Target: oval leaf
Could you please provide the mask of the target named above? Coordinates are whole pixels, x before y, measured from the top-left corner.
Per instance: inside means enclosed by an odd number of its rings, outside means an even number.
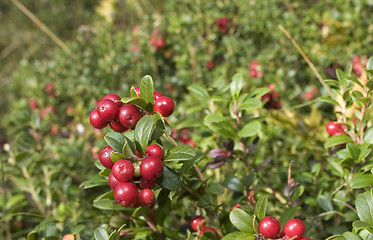
[[[256,135],[261,129],[261,122],[258,120],[252,120],[243,127],[237,134],[240,137],[250,137]]]
[[[164,170],[162,175],[158,180],[161,185],[165,188],[174,191],[179,189],[181,185],[181,180],[178,174],[174,171],[166,166],[165,165]]]
[[[143,152],[145,152],[146,147],[147,147],[153,131],[154,125],[154,117],[150,115],[146,115],[141,118],[137,124],[135,130],[135,140],[139,143],[141,147]],[[123,151],[122,150],[121,148],[119,152]]]
[[[254,217],[250,215],[241,209],[237,208],[234,208],[230,213],[229,217],[233,225],[239,230],[243,232],[250,233],[255,233],[254,229],[252,224],[253,222]]]
[[[196,156],[196,152],[194,148],[188,145],[179,145],[171,149],[169,153],[164,160],[165,162],[170,161],[187,161],[192,159]]]

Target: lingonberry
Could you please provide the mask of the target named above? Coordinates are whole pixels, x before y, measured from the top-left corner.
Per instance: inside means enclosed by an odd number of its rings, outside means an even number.
[[[174,109],[174,101],[170,98],[165,96],[161,96],[163,97],[159,97],[155,102],[154,107],[154,112],[159,112],[163,117],[167,117],[171,115],[173,113]]]
[[[140,180],[139,185],[140,189],[153,189],[156,185],[156,181],[147,179],[143,177],[141,177]]]
[[[149,206],[154,203],[155,199],[155,195],[154,194],[151,190],[147,189],[143,189],[139,194],[138,199],[139,203],[143,206]]]
[[[202,236],[205,232],[212,231],[217,237],[218,235],[217,231],[213,228],[209,227],[203,227],[200,232],[200,236]]]
[[[99,160],[102,165],[107,168],[110,169],[112,168],[114,164],[110,157],[110,155],[113,150],[110,146],[107,146],[100,150],[99,155]]]
[[[151,180],[155,180],[159,178],[162,175],[164,166],[163,165],[162,161],[156,158],[152,157],[147,157],[143,159],[140,166],[140,171],[142,176],[147,179]]]
[[[196,216],[191,219],[190,224],[192,228],[193,229],[197,231],[199,229],[201,229],[205,227],[205,219],[201,216]]]
[[[158,146],[160,145],[154,144],[152,144],[148,146],[145,151],[145,154],[148,156],[154,157],[160,159],[158,160],[163,160],[164,156],[164,152],[162,148],[162,147]]]
[[[347,129],[345,125],[336,123],[337,122],[331,121],[326,125],[326,130],[330,136],[338,135],[342,135],[345,134],[345,130]]]
[[[153,96],[154,96],[154,100],[157,100],[158,98],[163,96],[160,92],[156,91],[154,91]]]
[[[143,155],[137,150],[136,149],[135,155],[140,158],[143,158]]]
[[[124,105],[120,108],[118,118],[120,123],[124,126],[131,129],[135,127],[138,121],[141,119],[142,115],[139,109],[134,105],[130,104],[125,104],[127,105]]]
[[[311,240],[313,239],[306,237],[304,237],[300,239],[298,240]]]
[[[133,204],[130,206],[133,208],[137,208],[141,206],[140,202],[138,200]]]
[[[305,225],[302,220],[296,219],[289,219],[291,220],[287,221],[285,225],[283,230],[286,236],[287,236],[290,238],[292,238],[296,236],[295,240],[297,240],[301,239],[305,231]]]
[[[138,198],[138,189],[135,184],[134,184],[131,182],[120,182],[116,187],[114,191],[114,197],[117,202],[121,205],[126,207],[130,207],[131,205],[135,204]]]
[[[124,126],[118,121],[112,120],[109,124],[112,130],[114,130],[116,132],[120,132],[120,133],[124,132],[128,130],[129,129]]]
[[[94,110],[90,113],[90,117],[89,117],[91,125],[95,128],[100,129],[101,129],[107,126],[108,122],[108,121],[105,120],[100,117],[96,109]]]
[[[117,180],[122,181],[127,181],[131,180],[134,174],[134,168],[133,164],[129,161],[124,159],[118,161],[113,165],[112,170],[113,175]]]
[[[265,217],[259,222],[259,224],[258,228],[260,233],[265,237],[270,238],[274,238],[279,234],[281,230],[281,226],[277,219],[273,217],[269,216]]]
[[[113,173],[111,171],[108,177],[108,181],[109,185],[111,188],[111,189],[115,190],[116,186],[120,183],[122,182],[120,181],[114,177]]]
[[[99,101],[97,105],[97,109],[98,113],[102,119],[109,121],[114,120],[117,118],[119,111],[119,110],[116,104],[112,100],[106,99],[102,99],[104,100]]]
[[[111,94],[107,94],[106,97],[105,95],[103,99],[107,99],[113,101],[117,107],[118,108],[120,108],[123,104],[120,100],[122,99],[117,95],[113,93],[109,93]]]
[[[140,97],[140,87],[138,86],[134,88],[134,89],[139,97]]]

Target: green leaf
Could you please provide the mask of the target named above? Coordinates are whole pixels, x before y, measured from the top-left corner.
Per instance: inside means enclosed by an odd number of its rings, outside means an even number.
[[[177,161],[187,161],[192,159],[196,156],[196,152],[194,148],[188,145],[178,145],[170,150],[168,155],[165,157],[164,162]]]
[[[198,95],[203,99],[205,100],[209,99],[209,95],[206,88],[201,84],[193,84],[188,86],[188,91],[192,92]]]
[[[152,134],[154,126],[154,117],[151,115],[145,115],[147,116],[143,116],[138,122],[135,129],[135,139],[140,145],[142,149],[142,152],[145,152]]]
[[[266,212],[268,201],[268,197],[264,196],[263,196],[259,198],[259,199],[256,203],[254,209],[254,213],[257,218],[261,220],[262,219],[266,216]]]
[[[241,233],[242,232],[232,232],[234,233],[230,233],[222,238],[222,240],[236,240],[237,238]]]
[[[217,123],[227,121],[229,121],[233,119],[232,117],[219,115],[209,115],[204,118],[204,122],[203,122],[205,125],[209,125],[213,123]]]
[[[347,86],[347,82],[345,78],[345,74],[342,70],[338,69],[336,71],[337,77],[342,86]]]
[[[270,92],[271,90],[267,87],[263,87],[265,88],[258,88],[254,90],[254,91],[250,93],[250,97],[253,97],[254,99],[254,97],[258,99],[261,99],[262,96]]]
[[[333,207],[331,202],[327,197],[323,195],[319,195],[317,201],[318,199],[318,203],[322,210],[323,209],[325,211],[333,211]]]
[[[232,83],[231,81],[230,89],[232,97],[236,102],[238,98],[243,86],[243,75],[239,73],[236,73],[232,78]]]
[[[255,235],[254,235],[251,233],[238,232],[235,232],[231,233],[223,237],[222,240],[254,240],[256,239]]]
[[[135,105],[140,108],[144,110],[146,110],[147,104],[147,103],[143,98],[137,97],[133,97],[135,98],[122,98],[121,101],[125,104],[131,104]]]
[[[212,195],[208,193],[206,194],[204,194],[199,200],[197,204],[198,207],[203,208],[207,208],[211,206],[212,202]]]
[[[366,70],[369,72],[373,71],[373,56],[371,56],[368,60],[366,66]]]
[[[94,232],[94,236],[95,240],[106,240],[110,237],[109,236],[105,229],[101,227],[97,227],[99,228],[96,228]]]
[[[250,215],[241,209],[237,208],[234,208],[230,213],[229,217],[233,225],[239,230],[243,232],[250,233],[255,233],[253,226],[253,221],[254,217]]]
[[[304,187],[305,186],[301,185],[297,187],[294,191],[291,196],[291,200],[292,202],[300,198],[301,194],[302,195],[304,191]]]
[[[256,135],[261,129],[261,122],[258,120],[253,120],[244,125],[246,126],[244,126],[238,133],[237,132],[238,136],[243,138],[246,137],[250,137]]]
[[[362,83],[360,82],[358,78],[350,76],[346,77],[346,79],[351,81],[357,84],[361,87],[363,88],[364,87]]]
[[[155,140],[159,138],[164,134],[166,126],[164,120],[162,116],[159,112],[156,112],[155,119],[155,127],[151,137],[151,140]]]
[[[134,87],[132,86],[130,90],[130,95],[132,98],[139,97],[137,94],[137,93]]]
[[[244,183],[244,184],[246,188],[250,188],[250,187],[253,183],[256,177],[256,173],[253,171],[245,178]]]
[[[122,211],[126,208],[118,204],[116,204],[115,200],[107,199],[100,199],[98,200],[94,200],[93,202],[93,206],[96,208],[104,210],[120,210]],[[132,211],[134,211],[130,208],[127,209]]]
[[[107,144],[117,152],[121,153],[123,148],[125,138],[124,137],[121,133],[115,132],[108,132],[105,136],[104,138]]]
[[[240,179],[236,177],[232,176],[229,176],[225,178],[225,179],[222,183],[223,186],[233,191],[237,191],[237,192],[245,190],[244,189],[244,185]]]
[[[215,240],[217,239],[215,233],[211,231],[206,231],[208,232],[204,232],[200,238],[200,240]]]
[[[335,136],[331,136],[326,142],[326,148],[328,148],[342,144],[350,142],[352,142],[351,138],[349,136],[345,135],[337,135]]]
[[[360,220],[367,223],[368,224],[373,225],[373,215],[372,217],[373,211],[373,201],[372,190],[370,190],[358,195],[355,201],[356,210]]]
[[[344,236],[340,235],[336,235],[334,236],[329,237],[325,240],[346,240],[346,238]]]
[[[175,171],[171,169],[166,166],[164,166],[163,174],[162,175],[158,180],[159,182],[164,188],[175,191],[179,189],[181,185],[181,181],[180,177]]]
[[[369,228],[373,228],[373,225],[359,220],[357,220],[353,222],[353,228],[359,230]]]
[[[111,151],[110,156],[110,158],[114,163],[119,160],[124,158],[122,154],[122,153],[117,152],[113,151]],[[126,145],[125,143],[124,147]],[[100,169],[103,170],[105,169]]]
[[[124,143],[123,148],[121,152],[125,159],[133,159],[135,157],[136,147],[135,143],[131,141],[126,137],[124,138],[126,138]]]
[[[340,104],[335,100],[329,97],[320,97],[319,100],[322,101],[330,103],[330,104],[340,106]]]
[[[204,157],[205,156],[201,154],[197,154],[194,158],[184,162],[180,170],[181,172],[181,173],[185,174],[190,168]]]
[[[286,209],[280,216],[279,221],[282,227],[285,223],[289,220],[295,217],[296,215],[301,209],[300,207],[293,207]]]
[[[356,173],[352,179],[350,184],[351,188],[355,189],[368,187],[373,185],[373,174],[369,173]]]
[[[224,187],[221,185],[217,183],[211,183],[213,184],[209,184],[206,188],[205,191],[206,193],[210,193],[216,195],[223,194],[225,191]]]
[[[346,239],[351,240],[363,240],[358,234],[351,232],[345,232],[343,235]]]
[[[239,103],[238,108],[238,110],[244,110],[249,111],[251,110],[260,108],[262,106],[262,102],[257,98],[248,98],[250,99],[245,99],[243,102]]]
[[[108,183],[107,179],[105,179],[99,176],[96,176],[92,177],[82,183],[81,183],[79,187],[83,189],[87,189],[92,188],[97,186],[108,185]]]
[[[366,143],[373,144],[373,127],[369,128],[365,133],[364,138],[364,142]]]
[[[143,77],[140,83],[140,91],[141,97],[146,103],[150,103],[153,104],[154,102],[154,96],[153,81],[151,76],[149,75],[147,75]]]

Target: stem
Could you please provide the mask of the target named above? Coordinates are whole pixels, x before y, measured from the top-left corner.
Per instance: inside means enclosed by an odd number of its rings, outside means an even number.
[[[200,198],[199,194],[198,194],[191,189],[184,183],[182,183],[182,187],[196,198],[199,199],[200,199]]]
[[[22,167],[22,172],[28,183],[29,189],[31,195],[33,200],[37,206],[40,212],[44,215],[46,214],[45,210],[39,200],[39,198],[33,185],[31,184],[32,180],[31,180],[29,175],[25,167]]]
[[[284,33],[301,55],[307,63],[318,79],[323,86],[326,90],[331,97],[332,95],[331,91],[330,89],[325,82],[316,68],[313,64],[300,47],[296,42],[291,36],[285,28],[280,24],[278,26],[283,33]]]
[[[166,133],[163,134],[163,135],[170,143],[176,147],[177,145],[178,147],[178,144],[171,136]]]
[[[4,168],[3,159],[1,159],[1,179],[2,185],[3,197],[2,212],[2,216],[4,217],[6,213],[5,204],[7,202],[6,197],[5,180]],[[6,223],[5,219],[1,224],[1,237],[3,240],[3,236],[4,228]]]

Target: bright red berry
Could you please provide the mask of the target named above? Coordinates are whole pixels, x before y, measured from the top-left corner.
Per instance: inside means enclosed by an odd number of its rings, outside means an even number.
[[[199,229],[201,229],[205,227],[205,219],[201,216],[196,216],[191,219],[190,224],[192,228],[193,229],[197,231]]]
[[[167,117],[171,115],[173,113],[175,104],[174,105],[174,101],[170,98],[165,96],[161,96],[163,97],[159,97],[155,102],[154,107],[154,112],[159,112],[163,117]]]
[[[121,107],[119,111],[119,115],[118,118],[120,123],[124,126],[130,129],[134,128],[139,120],[141,119],[142,115],[139,109],[134,105],[130,104],[126,104]]]
[[[120,133],[124,132],[128,130],[129,129],[124,126],[118,121],[113,120],[109,122],[109,124],[112,130],[114,130],[116,132],[120,132]]]
[[[105,120],[100,117],[96,109],[92,111],[90,115],[90,122],[93,127],[99,129],[101,129],[107,126],[108,122],[108,121]]]
[[[138,199],[139,203],[143,206],[149,206],[154,203],[155,199],[155,195],[154,194],[151,190],[147,189],[143,189],[139,194]]]
[[[134,168],[133,164],[130,161],[123,159],[118,161],[113,165],[112,170],[112,172],[115,178],[120,181],[127,181],[131,180],[134,174]]]
[[[290,219],[284,226],[283,232],[284,230],[285,235],[291,238],[296,236],[295,240],[297,240],[301,239],[305,231],[305,225],[302,220],[296,219]]]
[[[143,177],[142,178],[141,176],[139,185],[140,189],[153,189],[156,185],[156,181],[147,179]]]
[[[163,165],[162,161],[156,158],[152,157],[147,157],[143,159],[140,166],[140,171],[142,176],[147,179],[151,180],[155,180],[159,178],[162,175],[164,166]]]
[[[156,91],[154,91],[153,96],[154,96],[154,100],[157,100],[158,98],[163,96],[160,92]]]
[[[333,121],[330,121],[326,126],[326,130],[330,136],[338,135],[342,135],[345,134],[345,130],[347,129],[345,125],[339,124]]]
[[[205,232],[212,231],[217,237],[218,235],[217,231],[213,228],[209,227],[203,227],[200,232],[200,236],[202,236]]]
[[[145,153],[147,156],[151,156],[152,157],[160,159],[158,160],[163,160],[164,156],[164,152],[162,148],[162,147],[158,146],[160,145],[154,144],[149,145],[146,149],[145,152]]]
[[[298,240],[311,240],[313,239],[306,237],[304,237],[300,239]]]
[[[138,189],[135,184],[134,184],[131,182],[120,182],[116,187],[114,191],[114,197],[117,202],[121,205],[126,207],[130,207],[131,205],[135,204],[138,198]]]
[[[110,146],[107,146],[100,150],[99,155],[99,160],[102,165],[107,168],[110,169],[112,168],[114,164],[111,159],[110,156],[110,155],[113,150]]]
[[[140,87],[138,86],[134,88],[134,89],[138,96],[138,97],[142,96],[140,94]]]
[[[120,183],[122,182],[118,180],[114,177],[114,176],[112,172],[111,171],[108,177],[108,181],[109,185],[111,188],[111,189],[115,190],[116,186]]]
[[[258,228],[260,233],[265,237],[270,238],[274,238],[279,234],[281,230],[281,226],[277,219],[273,217],[269,216],[265,217],[260,221]]]
[[[108,121],[115,120],[117,117],[118,116],[119,110],[116,104],[112,101],[108,99],[103,99],[97,103],[97,111],[101,118]]]
[[[118,108],[120,108],[123,104],[120,100],[122,99],[117,95],[113,93],[109,93],[111,94],[107,94],[106,97],[105,95],[103,99],[107,99],[113,101],[117,107]]]

